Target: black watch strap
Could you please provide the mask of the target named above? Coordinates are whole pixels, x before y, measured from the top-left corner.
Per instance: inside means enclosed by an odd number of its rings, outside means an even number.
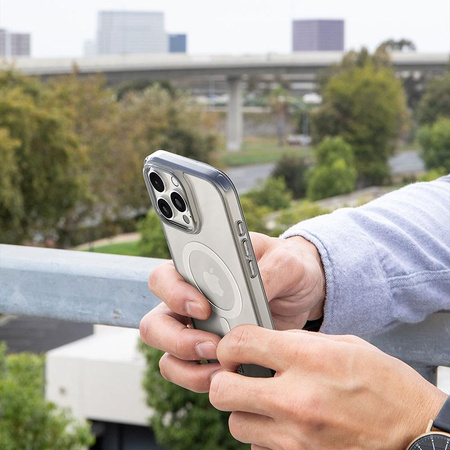
[[[323,322],[323,317],[320,318],[315,320],[307,321],[303,328],[303,330],[317,332],[319,331]]]
[[[450,433],[450,396],[449,396],[443,406],[435,420],[433,422],[433,427],[437,428],[448,433]]]

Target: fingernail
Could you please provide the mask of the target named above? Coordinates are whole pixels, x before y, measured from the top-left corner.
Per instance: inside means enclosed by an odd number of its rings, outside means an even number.
[[[201,360],[205,360],[216,359],[216,351],[217,347],[216,346],[213,342],[209,341],[205,341],[197,344],[196,345],[196,351]]]
[[[186,305],[186,310],[189,317],[198,318],[203,318],[205,314],[204,313],[204,309],[201,304],[195,301],[189,301]]]

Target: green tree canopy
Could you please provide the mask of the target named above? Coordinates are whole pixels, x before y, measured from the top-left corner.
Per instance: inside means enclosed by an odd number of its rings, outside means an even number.
[[[247,449],[250,447],[235,440],[228,431],[228,420],[229,414],[215,409],[210,404],[208,394],[200,394],[189,391],[167,381],[161,375],[159,369],[159,361],[164,352],[146,346],[141,342],[139,347],[147,360],[147,367],[144,376],[143,385],[147,395],[147,404],[155,411],[150,420],[150,424],[159,443],[173,450],[198,449],[213,449],[222,450]]]
[[[209,162],[215,146],[215,122],[188,94],[154,84],[140,91],[129,90],[119,102],[116,93],[107,87],[103,76],[80,77],[76,72],[68,76],[55,78],[43,83],[12,71],[5,71],[0,74],[0,154],[2,158],[0,204],[0,230],[3,242],[18,243],[31,238],[51,236],[61,247],[73,244],[89,224],[96,224],[95,232],[99,237],[110,232],[112,223],[124,222],[142,213],[142,209],[148,207],[148,198],[142,178],[143,160],[147,155],[160,148]]]
[[[420,124],[431,124],[437,121],[439,117],[445,117],[450,118],[450,71],[445,76],[432,79],[427,86],[426,90],[419,104],[418,115],[418,120]]]
[[[0,149],[2,156],[2,175],[0,195],[0,232],[3,242],[19,243],[38,234],[43,238],[53,235],[60,219],[73,208],[85,192],[81,176],[83,153],[75,134],[72,132],[66,111],[56,106],[47,88],[38,82],[11,71],[1,71],[0,76]]]
[[[349,193],[354,190],[357,177],[357,173],[355,168],[353,152],[351,146],[338,136],[333,138],[329,137],[325,138],[315,149],[317,161],[317,164],[310,174],[308,181],[307,197],[311,200],[317,200],[337,195]]]
[[[44,360],[41,356],[26,353],[6,355],[6,346],[0,342],[0,449],[5,450],[30,449],[37,450],[57,449],[62,450],[82,450],[95,441],[88,424],[75,421],[67,410],[58,409],[55,404],[46,401],[44,397]]]
[[[395,140],[402,128],[407,114],[405,96],[400,80],[396,79],[389,63],[389,58],[386,52],[380,51],[372,56],[364,49],[358,53],[352,52],[345,57],[341,65],[332,68],[327,76],[321,81],[321,93],[324,103],[312,114],[312,131],[314,142],[319,142],[327,136],[341,136],[353,149],[360,185],[381,184],[389,178],[388,157],[393,154]]]
[[[389,39],[382,42],[378,48],[382,50],[393,51],[401,52],[402,51],[416,51],[416,46],[413,41],[403,38],[397,40],[393,39]]]
[[[446,173],[450,173],[450,118],[442,117],[432,125],[426,125],[421,128],[418,133],[418,139],[422,149],[421,155],[426,165],[427,169],[437,169]]]

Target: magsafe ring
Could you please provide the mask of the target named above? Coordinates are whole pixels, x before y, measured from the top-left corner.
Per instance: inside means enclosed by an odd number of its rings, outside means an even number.
[[[240,315],[242,308],[242,298],[237,283],[229,269],[220,257],[208,247],[198,242],[190,242],[184,247],[182,255],[183,263],[186,270],[197,287],[205,296],[219,315],[228,319],[236,318]]]

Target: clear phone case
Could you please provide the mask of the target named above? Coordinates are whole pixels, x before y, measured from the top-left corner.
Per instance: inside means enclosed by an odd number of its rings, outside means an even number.
[[[146,158],[143,172],[146,185],[153,205],[160,218],[171,254],[177,271],[192,285],[197,287],[208,299],[212,308],[212,313],[209,319],[203,321],[195,320],[194,327],[223,336],[231,329],[240,324],[253,324],[272,329],[273,323],[250,239],[236,189],[231,181],[225,173],[206,164],[162,150],[158,150]],[[270,369],[252,365],[242,365],[238,371],[249,376],[268,377],[274,375]]]

